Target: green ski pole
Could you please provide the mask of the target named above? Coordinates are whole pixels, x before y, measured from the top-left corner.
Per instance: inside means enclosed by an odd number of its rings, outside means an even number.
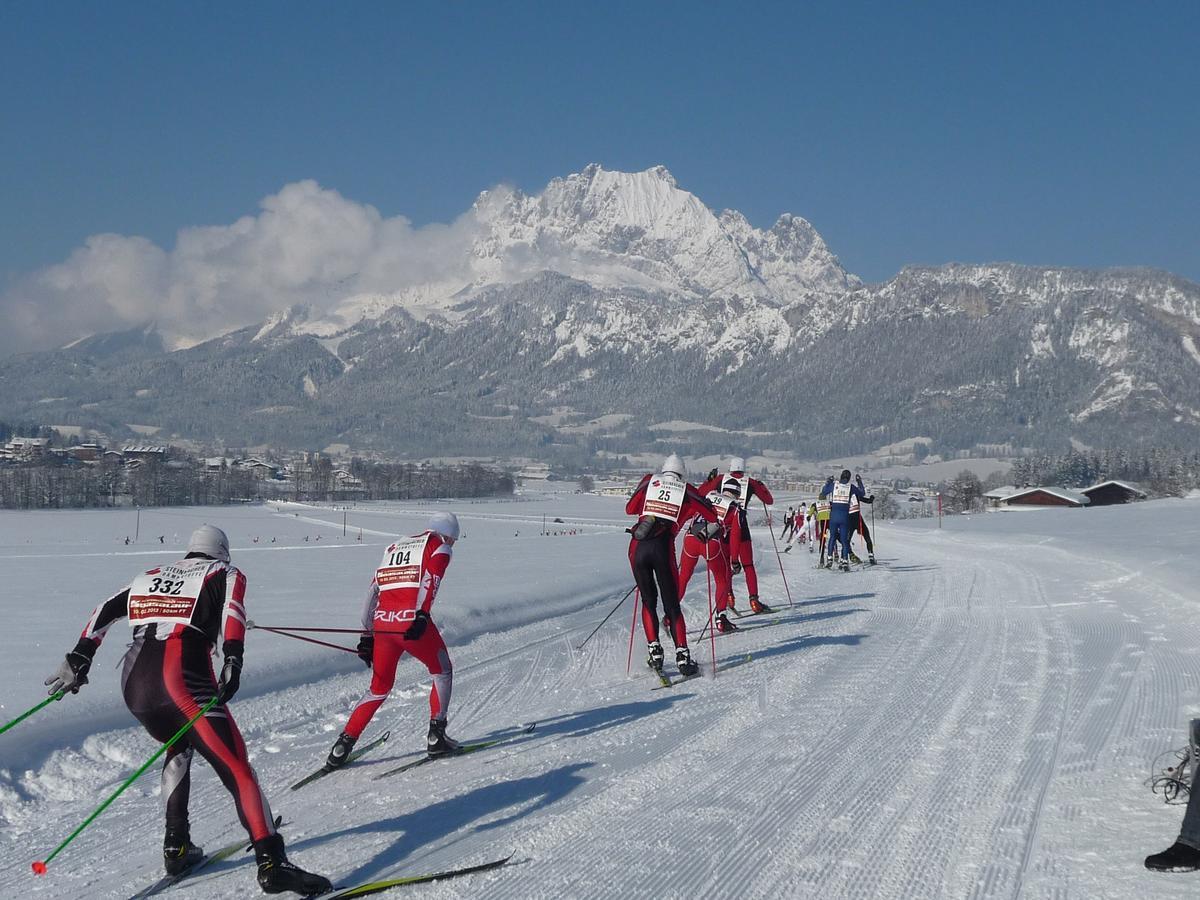
[[[62,699],[64,692],[60,691],[53,694],[27,711],[17,717],[0,728],[0,735],[27,718],[31,716],[52,702]]]
[[[79,826],[42,861],[35,861],[32,865],[33,872],[38,875],[46,874],[48,864],[87,827],[161,756],[173,745],[203,716],[218,702],[215,696],[165,743],[111,795],[105,800]]]

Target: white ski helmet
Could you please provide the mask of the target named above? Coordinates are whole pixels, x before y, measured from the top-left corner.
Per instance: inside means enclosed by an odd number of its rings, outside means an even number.
[[[189,540],[187,553],[199,553],[218,560],[226,562],[230,561],[229,543],[226,535],[221,529],[209,524],[203,524],[193,532]]]
[[[662,465],[662,472],[674,474],[682,479],[686,476],[686,469],[682,460],[677,454],[673,453],[665,459]]]
[[[446,538],[457,541],[460,534],[459,523],[455,514],[448,512],[437,512],[432,515],[427,524],[427,530],[438,534]]]
[[[729,472],[732,473],[739,472],[744,473],[746,470],[744,457],[731,457],[729,464]]]

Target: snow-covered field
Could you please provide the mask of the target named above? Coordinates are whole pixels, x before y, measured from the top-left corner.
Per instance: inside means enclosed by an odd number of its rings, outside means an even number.
[[[320,763],[369,677],[355,657],[260,631],[249,634],[243,687],[232,706],[296,861],[341,883],[478,862],[515,851],[514,864],[492,873],[402,891],[420,897],[1184,898],[1200,893],[1200,876],[1147,874],[1140,861],[1173,841],[1181,816],[1142,786],[1154,755],[1185,742],[1187,718],[1200,712],[1200,501],[1163,501],[1113,508],[951,518],[878,527],[880,566],[844,574],[816,570],[803,548],[782,556],[794,602],[790,609],[766,530],[755,532],[763,597],[780,606],[777,626],[716,639],[715,654],[728,671],[655,692],[635,643],[633,673],[626,675],[631,600],[582,652],[573,649],[630,586],[621,500],[577,495],[533,495],[523,502],[454,503],[465,530],[435,610],[457,666],[450,734],[467,740],[511,732],[516,724],[536,719],[537,731],[496,749],[379,781],[372,777],[423,747],[427,683],[419,663],[402,662],[396,689],[363,740],[391,728],[391,743],[356,766],[294,793],[286,787]],[[388,536],[417,530],[432,505],[380,504],[349,510],[344,538],[341,510],[283,504],[222,509],[142,511],[137,543],[134,512],[0,513],[2,722],[32,705],[94,605],[140,570],[173,557],[195,524],[212,520],[230,532],[235,562],[249,575],[248,614],[260,624],[354,627],[365,586]],[[113,629],[84,689],[0,736],[0,897],[126,897],[160,874],[161,819],[156,772],[145,775],[37,878],[29,871],[156,747],[121,706],[115,669],[126,636]],[[196,760],[192,796],[193,838],[214,848],[238,835],[232,803],[203,762]],[[257,894],[249,856],[222,863],[172,892],[183,898],[239,898]],[[705,574],[696,574],[685,606],[698,629],[706,613]],[[712,648],[693,647],[708,670]]]

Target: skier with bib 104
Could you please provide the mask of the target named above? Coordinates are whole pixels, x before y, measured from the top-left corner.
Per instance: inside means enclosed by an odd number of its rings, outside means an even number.
[[[166,874],[181,875],[204,858],[203,850],[192,843],[188,813],[191,761],[196,751],[208,761],[234,799],[240,822],[250,836],[258,864],[257,882],[266,893],[295,892],[306,895],[332,890],[327,878],[304,871],[288,861],[268,803],[249,762],[245,744],[227,705],[240,686],[245,632],[245,576],[230,564],[229,542],[223,530],[204,524],[192,534],[185,559],[147,571],[94,610],[77,644],[55,674],[46,680],[50,693],[77,692],[85,683],[94,655],[111,626],[124,617],[133,629],[133,640],[123,659],[122,692],[127,707],[156,741],[166,743],[215,697],[217,701],[167,752],[162,772],[162,795],[166,809],[166,831],[163,848]],[[222,638],[223,667],[218,681],[211,660],[218,638]]]
[[[751,612],[756,614],[773,612],[772,608],[760,600],[753,551],[752,539],[747,516],[748,507],[752,499],[758,497],[766,507],[774,503],[770,490],[762,482],[747,475],[745,460],[740,457],[731,457],[729,464],[729,472],[724,475],[714,472],[700,488],[702,493],[720,489],[727,481],[735,481],[739,489],[738,497],[741,520],[741,544],[738,560],[745,578]]]
[[[829,536],[827,551],[827,567],[832,567],[836,546],[839,540],[842,546],[839,566],[842,571],[849,571],[850,533],[850,509],[851,499],[857,497],[860,502],[864,495],[863,489],[851,483],[851,472],[847,469],[843,469],[837,483],[827,482],[820,495],[821,499],[828,499],[830,503]]]
[[[717,512],[718,518],[715,523],[699,513],[693,517],[685,533],[679,568],[680,573],[678,594],[681,600],[685,595],[687,586],[701,556],[705,559],[716,592],[713,626],[720,634],[736,630],[736,626],[728,619],[726,612],[732,601],[732,566],[741,566],[736,561],[740,550],[741,536],[740,517],[737,500],[739,485],[731,480],[720,492],[710,492],[706,497]]]
[[[445,643],[429,614],[449,564],[453,546],[461,533],[454,513],[438,512],[431,517],[424,532],[398,540],[387,547],[371,582],[362,617],[363,635],[357,646],[358,655],[372,670],[372,681],[331,750],[326,765],[332,769],[344,765],[357,740],[393,688],[398,662],[406,651],[425,665],[432,677],[427,751],[432,756],[455,753],[461,745],[446,735],[447,716],[452,690],[452,666]]]
[[[642,605],[642,622],[648,646],[648,666],[661,673],[665,655],[660,640],[657,607],[660,594],[669,631],[676,649],[676,662],[680,675],[689,676],[698,673],[698,667],[691,657],[687,642],[686,624],[680,605],[678,587],[679,573],[674,550],[674,540],[683,523],[696,514],[714,523],[718,516],[712,505],[694,486],[686,482],[683,462],[678,455],[672,454],[664,461],[661,472],[645,474],[627,502],[626,514],[639,516],[637,522],[629,530],[631,537],[628,555]]]

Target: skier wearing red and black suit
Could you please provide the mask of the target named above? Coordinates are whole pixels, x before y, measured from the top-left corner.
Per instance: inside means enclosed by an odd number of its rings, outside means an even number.
[[[706,496],[718,512],[718,523],[709,522],[699,514],[692,519],[685,534],[680,560],[679,597],[684,598],[688,584],[700,557],[704,557],[716,587],[716,598],[713,627],[723,634],[737,629],[725,614],[733,599],[731,562],[739,554],[742,537],[740,507],[735,499],[740,487],[732,480],[719,492],[711,492]]]
[[[329,754],[326,765],[333,769],[345,764],[354,744],[388,696],[394,684],[397,666],[402,656],[407,652],[424,664],[432,677],[427,752],[432,756],[454,753],[460,745],[445,733],[453,680],[453,669],[444,640],[429,614],[452,557],[452,548],[460,535],[458,519],[453,513],[441,512],[433,514],[424,533],[397,540],[387,548],[370,584],[362,618],[363,635],[358,646],[358,655],[372,670],[372,681]]]
[[[714,523],[718,517],[710,502],[692,485],[685,482],[685,470],[681,459],[673,453],[664,462],[661,474],[649,473],[642,478],[626,505],[626,514],[639,516],[637,523],[629,530],[632,536],[628,552],[631,568],[640,594],[643,625],[648,644],[648,666],[661,672],[664,654],[659,637],[658,599],[661,592],[664,610],[676,649],[676,663],[681,675],[692,675],[699,670],[687,646],[686,624],[679,603],[678,583],[679,573],[674,551],[674,539],[684,523],[697,514]]]
[[[51,694],[69,690],[74,694],[86,681],[92,659],[109,629],[120,619],[128,619],[134,638],[123,660],[122,689],[126,706],[156,740],[165,743],[216,696],[217,702],[167,751],[162,774],[162,794],[166,808],[164,863],[168,875],[184,872],[203,857],[203,851],[191,843],[188,811],[191,760],[196,751],[209,762],[233,797],[241,823],[250,836],[259,865],[258,882],[266,893],[289,891],[308,894],[332,889],[327,878],[300,870],[286,859],[282,837],[276,832],[270,808],[250,764],[244,741],[226,705],[239,688],[245,636],[245,576],[230,564],[228,539],[222,530],[206,524],[192,534],[185,559],[144,573],[94,611],[78,642],[56,674],[47,679]],[[212,656],[218,637],[222,637],[223,666],[219,682],[213,673]]]
[[[730,461],[728,474],[723,475],[715,471],[699,489],[703,494],[720,489],[725,482],[731,479],[736,481],[740,486],[741,543],[739,555],[734,562],[739,564],[745,577],[751,611],[756,614],[771,612],[771,608],[759,600],[757,577],[754,562],[752,539],[746,513],[752,499],[756,497],[768,506],[773,504],[773,496],[767,487],[760,481],[746,475],[744,458],[733,457]]]

